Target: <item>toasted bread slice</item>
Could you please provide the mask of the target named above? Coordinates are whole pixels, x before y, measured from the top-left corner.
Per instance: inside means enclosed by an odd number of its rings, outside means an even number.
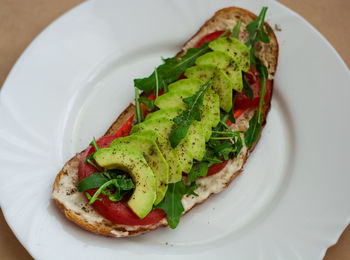
[[[92,232],[108,236],[119,237],[133,236],[156,229],[161,226],[167,226],[167,221],[165,218],[156,224],[140,226],[118,225],[111,222],[98,214],[88,202],[84,194],[77,191],[78,177],[78,165],[82,153],[78,153],[64,165],[63,169],[58,174],[54,183],[52,197],[60,209],[68,219],[74,222],[83,228]],[[185,196],[182,201],[185,209],[185,213],[195,206],[203,202],[212,194],[217,193],[225,189],[228,185],[243,169],[243,167],[250,153],[254,147],[243,147],[237,158],[230,160],[226,167],[220,172],[214,175],[196,180],[200,187],[195,192],[200,196]],[[185,54],[187,50],[195,45],[201,38],[209,33],[220,30],[232,29],[238,21],[242,21],[241,31],[239,37],[241,41],[245,42],[249,34],[245,29],[246,25],[252,22],[257,16],[244,9],[233,7],[218,10],[213,17],[208,20],[190,40],[186,42],[182,49],[177,55],[178,58]],[[257,56],[264,62],[268,69],[270,78],[272,79],[276,70],[278,58],[278,45],[276,37],[271,27],[265,22],[265,30],[268,34],[270,38],[270,44],[258,44],[256,51]],[[111,126],[104,136],[113,135],[134,112],[134,105],[130,104]],[[244,112],[233,126],[234,130],[238,130],[245,131],[249,125],[249,121],[255,111],[251,109]],[[266,118],[270,107],[270,101],[263,106],[263,126],[266,122]]]

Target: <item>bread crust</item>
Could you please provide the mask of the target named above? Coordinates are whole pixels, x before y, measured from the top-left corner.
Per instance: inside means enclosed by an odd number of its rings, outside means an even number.
[[[99,221],[92,223],[88,219],[89,214],[98,215],[88,203],[84,195],[76,190],[78,171],[78,167],[82,152],[80,152],[68,161],[56,177],[53,186],[53,192],[52,197],[59,208],[67,218],[77,224],[84,229],[97,234],[114,237],[118,237],[135,236],[155,229],[161,226],[166,226],[167,222],[165,218],[158,223],[144,226],[131,226],[114,224],[100,216]],[[176,56],[180,57],[185,54],[188,49],[194,46],[197,41],[207,34],[219,30],[225,30],[228,28],[233,28],[237,21],[242,20],[242,25],[239,38],[244,42],[249,34],[244,27],[255,19],[256,15],[244,9],[236,7],[228,7],[218,11],[208,20],[202,26],[184,45],[182,49]],[[270,44],[263,44],[259,43],[256,50],[256,55],[264,62],[267,67],[272,80],[277,67],[278,57],[278,43],[275,35],[271,27],[265,21],[265,28],[270,38]],[[106,132],[104,136],[114,135],[118,130],[132,115],[135,109],[134,105],[130,104],[119,116]],[[248,149],[244,156],[241,168],[230,174],[232,174],[222,188],[226,188],[233,180],[237,176],[243,171],[243,167],[249,156],[258,142]],[[266,119],[271,105],[271,98],[268,103],[264,104],[262,111],[263,119],[263,127],[266,123]],[[74,203],[68,206],[60,196],[66,197],[74,196]],[[65,185],[65,179],[73,183],[69,190],[60,188]],[[198,202],[187,210],[185,213],[189,212],[193,207],[204,202],[207,198]],[[271,86],[271,97],[273,90],[273,80]],[[252,113],[252,111],[246,111],[245,114]]]

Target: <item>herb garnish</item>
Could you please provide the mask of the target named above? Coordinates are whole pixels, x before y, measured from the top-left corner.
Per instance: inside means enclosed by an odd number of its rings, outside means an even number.
[[[196,184],[192,184],[189,186],[187,186],[181,181],[178,182],[169,184],[168,189],[162,202],[156,206],[156,208],[163,209],[166,214],[169,226],[173,229],[179,224],[180,218],[183,212],[184,212],[184,208],[181,201],[184,194],[197,196],[197,194],[193,191],[198,188]]]
[[[251,100],[255,99],[254,98],[254,93],[252,88],[249,84],[245,77],[243,76],[245,75],[242,75],[243,83],[243,90],[246,96]],[[243,74],[245,73],[243,72],[242,72]]]
[[[104,174],[104,172],[98,172],[93,174],[92,174],[83,179],[78,185],[78,191],[83,192],[89,189],[98,188],[109,180]]]
[[[206,148],[206,154],[203,158],[202,161],[196,162],[193,163],[193,166],[187,177],[188,181],[192,183],[194,183],[199,177],[203,177],[207,176],[208,170],[211,166],[217,163],[222,163],[222,162],[213,152],[210,148]]]
[[[249,127],[245,134],[245,144],[249,147],[255,143],[259,136],[260,132],[262,128],[262,108],[264,104],[264,99],[266,91],[266,79],[268,79],[268,71],[266,67],[263,63],[255,54],[255,49],[258,43],[258,42],[269,43],[270,41],[268,35],[264,30],[264,20],[268,7],[263,7],[258,17],[251,23],[246,26],[247,31],[250,33],[249,38],[246,44],[250,49],[250,56],[251,64],[253,64],[259,74],[259,79],[261,88],[259,94],[260,98],[258,111],[255,112],[249,123]],[[244,90],[249,98],[253,96],[251,91],[248,87],[249,85],[243,76]]]
[[[268,77],[268,72],[266,67],[256,56],[256,68],[260,76],[260,80],[259,78],[261,88],[259,92],[260,99],[259,102],[259,106],[258,111],[255,111],[253,116],[250,120],[249,123],[249,127],[246,132],[245,135],[245,143],[247,147],[251,147],[256,141],[258,138],[262,128],[262,108],[264,104],[264,99],[266,91],[266,80]]]
[[[95,149],[95,151],[98,151],[100,149],[98,145],[97,144],[96,140],[93,136],[93,139],[91,143],[89,144],[92,145]]]
[[[264,31],[264,21],[268,7],[263,7],[258,17],[251,23],[246,26],[247,31],[250,33],[248,41],[246,43],[247,46],[250,47],[251,61],[252,64],[255,64],[255,48],[257,43],[259,42],[268,43],[270,42],[268,34]]]
[[[229,128],[225,122],[227,119],[227,115],[225,115],[218,126],[214,128],[212,132],[213,133],[208,143],[208,147],[214,152],[215,158],[219,159],[223,158],[226,160],[236,158],[243,146],[243,142],[241,136],[242,131],[233,131]]]
[[[175,57],[164,59],[163,60],[164,63],[156,68],[155,70],[149,77],[137,79],[134,79],[134,85],[139,89],[147,92],[153,90],[156,86],[159,90],[165,87],[169,84],[178,79],[182,73],[186,71],[186,69],[194,65],[197,58],[202,55],[209,51],[208,43],[204,43],[201,47],[195,48],[191,48],[187,51],[185,55],[180,58]]]
[[[89,155],[84,162],[84,164],[88,164],[88,163],[96,168],[96,169],[101,170],[101,169],[95,162],[93,158],[93,154],[95,153],[93,153]],[[100,149],[95,139],[95,138],[94,136],[92,141],[91,141],[89,145],[94,147],[95,148],[95,152]]]
[[[122,172],[117,170],[115,171],[99,172],[90,175],[82,180],[78,185],[78,189],[81,193],[90,189],[97,188],[98,189],[93,196],[87,195],[90,204],[94,203],[98,198],[101,193],[109,197],[110,201],[119,201],[130,191],[134,188],[134,184],[131,178],[127,176]]]
[[[155,109],[154,100],[147,98],[141,98],[141,97],[138,99],[140,103],[144,104],[145,109],[148,111],[153,111]]]
[[[142,122],[143,120],[144,122],[144,115],[143,110],[141,106],[139,91],[136,87],[135,89],[135,112],[134,123],[137,124]]]
[[[237,38],[238,39],[240,31],[240,29],[242,22],[240,21],[239,20],[233,29],[231,35],[231,37]]]
[[[201,116],[200,109],[203,102],[204,95],[206,90],[210,87],[212,83],[212,79],[211,79],[203,85],[194,95],[183,99],[183,102],[188,105],[187,109],[173,119],[174,123],[175,123],[170,133],[169,138],[172,148],[175,148],[187,134],[189,128],[194,121],[201,121]]]
[[[232,159],[237,157],[243,146],[243,142],[241,136],[242,132],[238,131],[232,131],[230,127],[225,123],[229,117],[229,113],[222,112],[220,121],[219,125],[214,128],[213,127],[212,136],[208,142],[206,147],[206,151],[205,155],[202,160],[198,162],[194,162],[193,166],[190,172],[187,177],[191,183],[196,181],[198,177],[206,177],[209,167],[217,163],[222,163],[222,159],[227,160],[230,158]]]

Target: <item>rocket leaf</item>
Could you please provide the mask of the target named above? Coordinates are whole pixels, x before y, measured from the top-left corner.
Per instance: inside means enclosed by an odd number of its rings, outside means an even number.
[[[183,72],[188,68],[194,65],[197,58],[202,55],[209,51],[208,43],[204,43],[201,47],[195,48],[191,48],[187,51],[185,55],[180,58],[175,57],[163,59],[163,64],[157,67],[153,73],[148,77],[144,78],[134,79],[134,85],[139,89],[144,91],[148,91],[152,90],[157,87],[159,90],[163,88],[168,84],[178,79]]]
[[[175,123],[170,133],[169,138],[172,147],[175,148],[181,141],[186,135],[190,126],[195,120],[200,121],[201,119],[200,109],[203,102],[204,95],[206,90],[210,87],[212,83],[212,79],[211,79],[206,83],[192,96],[183,99],[183,102],[187,104],[187,109],[179,115],[173,119],[174,123]]]

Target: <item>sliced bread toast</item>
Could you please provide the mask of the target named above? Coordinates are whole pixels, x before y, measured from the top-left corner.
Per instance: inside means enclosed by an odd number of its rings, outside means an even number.
[[[78,177],[78,166],[82,152],[77,154],[65,164],[63,168],[56,177],[53,187],[52,197],[60,209],[68,219],[74,222],[83,228],[92,232],[108,236],[117,237],[135,236],[145,232],[153,230],[161,226],[167,226],[167,221],[165,218],[156,224],[140,226],[122,225],[115,224],[98,214],[90,204],[83,193],[77,191]],[[198,179],[199,188],[195,192],[200,196],[196,197],[191,195],[183,197],[182,202],[186,213],[195,206],[205,201],[211,194],[219,192],[226,188],[231,181],[241,172],[246,161],[254,146],[249,148],[244,147],[236,158],[230,161],[222,171],[214,175]],[[251,23],[257,16],[244,9],[233,7],[218,10],[213,17],[208,20],[190,40],[185,43],[182,49],[177,55],[178,58],[185,54],[187,50],[195,45],[201,38],[209,33],[220,30],[232,29],[239,20],[242,24],[239,39],[245,43],[249,35],[245,28],[247,24]],[[265,22],[265,30],[268,34],[270,39],[270,44],[265,44],[259,43],[256,49],[256,54],[264,63],[268,69],[270,79],[273,79],[276,70],[278,58],[278,45],[276,37],[271,27]],[[130,104],[109,128],[104,136],[114,135],[124,123],[134,112],[134,105]],[[244,112],[232,127],[236,130],[240,130],[245,131],[248,127],[250,119],[255,111],[251,109]],[[268,112],[270,108],[270,101],[263,106],[263,125],[265,125]]]

